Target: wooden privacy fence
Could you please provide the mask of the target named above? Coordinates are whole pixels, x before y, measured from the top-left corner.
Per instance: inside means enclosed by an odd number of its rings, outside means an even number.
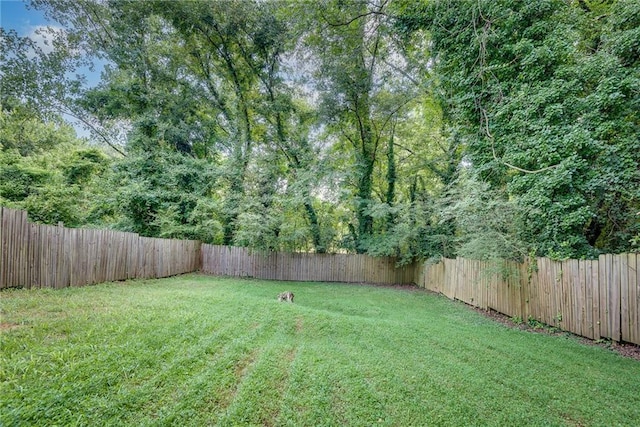
[[[425,263],[417,272],[417,283],[425,288],[483,309],[492,309],[501,313],[527,321],[531,319],[593,339],[608,338],[613,340],[640,344],[640,254],[601,255],[598,260],[570,260],[557,262],[544,258],[538,258],[531,263],[499,262],[486,262],[462,259],[445,259],[435,264]]]
[[[597,260],[571,260],[556,262],[542,257],[528,263],[500,262],[486,262],[462,259],[446,259],[434,264],[412,265],[396,268],[394,259],[351,254],[266,253],[243,248],[208,245],[198,241],[146,238],[136,234],[109,230],[73,229],[29,223],[25,211],[0,208],[0,288],[16,287],[35,288],[45,287],[58,288],[137,278],[158,278],[200,270],[211,274],[279,280],[403,284],[415,282],[425,288],[483,309],[491,309],[525,321],[532,319],[593,339],[605,338],[640,344],[640,254],[604,255]]]
[[[364,255],[266,252],[252,251],[246,248],[219,246],[203,244],[201,249],[202,255],[202,271],[210,274],[278,280],[337,282],[362,282],[382,284],[400,284],[413,283],[414,279],[415,269],[413,265],[396,268],[394,258],[376,258]]]
[[[159,278],[198,270],[200,263],[200,242],[196,241],[150,238],[142,237],[136,234],[109,230],[77,229],[28,223],[26,212],[0,207],[0,289],[10,287],[38,288],[42,287],[59,288],[135,278]]]

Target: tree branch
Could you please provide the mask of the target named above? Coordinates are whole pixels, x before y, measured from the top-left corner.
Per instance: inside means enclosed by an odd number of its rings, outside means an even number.
[[[92,124],[88,121],[82,117],[75,114],[70,110],[66,108],[60,107],[53,107],[59,111],[59,112],[70,116],[80,121],[88,127],[106,143],[110,147],[118,153],[124,157],[128,156],[122,151],[114,144],[101,132]]]
[[[500,163],[510,168],[521,172],[530,174],[534,174],[546,171],[554,168],[560,165],[558,164],[548,166],[540,169],[534,170],[530,170],[519,167],[506,162],[498,157],[495,150],[494,138],[489,129],[488,115],[485,109],[481,108],[481,112],[484,123],[484,127],[485,133],[491,142],[492,154],[494,159]]]

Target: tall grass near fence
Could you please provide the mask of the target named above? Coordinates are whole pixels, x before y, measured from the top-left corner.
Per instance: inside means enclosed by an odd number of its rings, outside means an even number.
[[[603,338],[640,344],[640,254],[621,254],[617,255],[603,255],[597,260],[569,260],[558,262],[545,258],[540,258],[524,263],[506,262],[486,262],[463,259],[444,259],[437,263],[425,263],[418,271],[417,281],[420,286],[483,309],[491,309],[523,321],[534,320],[596,340]]]
[[[200,263],[200,241],[147,238],[136,234],[111,230],[77,229],[29,223],[26,212],[4,208],[0,208],[0,289],[12,287],[37,288],[60,288],[136,278],[159,278],[198,270]]]

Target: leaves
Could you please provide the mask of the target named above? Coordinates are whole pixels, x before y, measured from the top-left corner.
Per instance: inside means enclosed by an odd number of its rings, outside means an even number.
[[[517,258],[534,253],[556,257],[583,257],[635,249],[640,235],[639,103],[640,7],[632,0],[606,2],[547,0],[382,1],[330,0],[317,3],[286,1],[71,1],[33,0],[31,4],[62,24],[53,31],[46,50],[14,32],[2,30],[2,110],[0,136],[2,147],[2,204],[27,208],[41,220],[114,227],[150,236],[194,238],[213,243],[245,245],[266,250],[353,251],[397,256],[403,264],[418,258],[461,255],[478,258]],[[100,83],[91,88],[71,75],[94,58],[107,62]],[[61,112],[79,118],[92,132],[92,146],[76,141],[70,128],[62,126]],[[108,158],[94,144],[111,146],[105,153],[119,153],[128,158]]]
[[[447,94],[451,120],[458,125],[466,142],[470,162],[496,194],[505,194],[485,201],[487,207],[505,197],[525,215],[519,237],[541,255],[564,257],[594,256],[598,251],[629,251],[628,237],[637,232],[637,219],[630,220],[638,204],[637,110],[633,111],[633,99],[637,99],[638,69],[628,68],[627,48],[618,49],[616,41],[626,40],[631,27],[612,23],[633,22],[640,9],[636,3],[623,1],[603,8],[604,16],[561,1],[527,2],[451,2],[437,1],[424,10],[406,12],[405,28],[427,28],[431,33],[442,94]]]

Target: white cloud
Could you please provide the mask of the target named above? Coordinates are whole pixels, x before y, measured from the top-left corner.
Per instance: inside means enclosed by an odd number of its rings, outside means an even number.
[[[66,37],[66,31],[62,27],[52,26],[36,26],[31,28],[31,31],[27,35],[27,37],[34,41],[39,48],[46,54],[51,53],[54,49],[53,42],[55,38],[62,37]]]

